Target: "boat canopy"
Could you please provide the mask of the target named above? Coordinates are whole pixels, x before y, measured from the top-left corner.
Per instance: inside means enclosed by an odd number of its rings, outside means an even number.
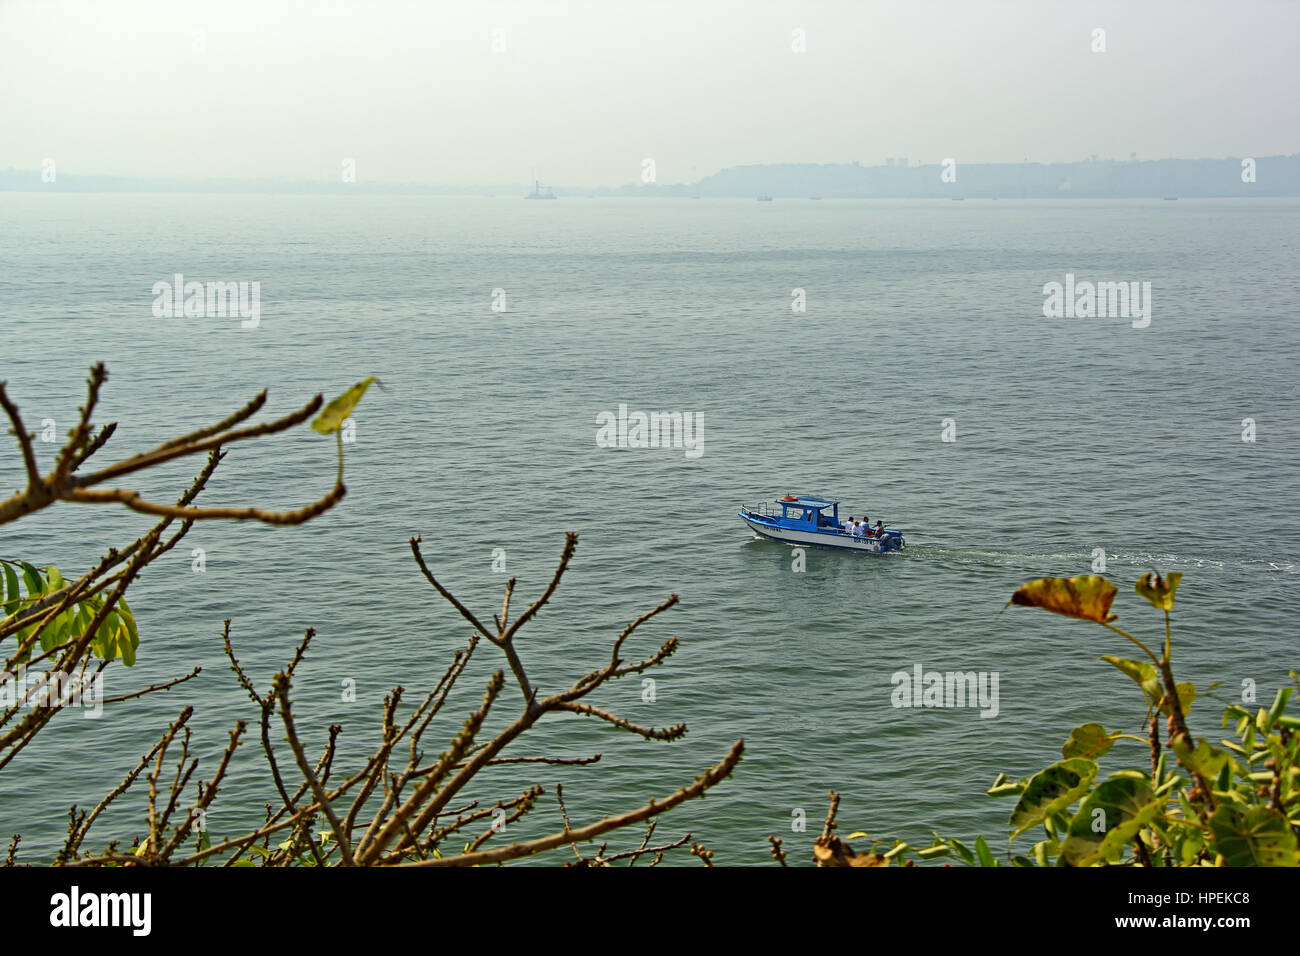
[[[816,510],[824,510],[839,505],[839,499],[831,499],[818,496],[806,495],[798,495],[796,496],[789,496],[777,499],[777,503],[783,507],[810,507]]]

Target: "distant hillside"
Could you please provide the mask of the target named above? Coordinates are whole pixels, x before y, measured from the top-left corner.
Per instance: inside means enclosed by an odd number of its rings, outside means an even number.
[[[946,182],[941,178],[944,168],[941,164],[868,166],[853,164],[801,164],[740,166],[728,168],[697,183],[658,187],[627,187],[613,192],[624,194],[718,197],[861,198],[1161,198],[1169,196],[1188,198],[1231,197],[1300,196],[1300,155],[1255,158],[1254,183],[1244,182],[1242,158],[1193,160],[1099,161],[1047,164],[955,164],[955,182]]]

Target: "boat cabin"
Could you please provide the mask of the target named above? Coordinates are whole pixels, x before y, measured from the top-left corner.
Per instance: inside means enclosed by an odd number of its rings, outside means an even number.
[[[782,510],[782,519],[791,527],[798,528],[802,526],[809,530],[824,528],[839,530],[838,507],[840,500],[806,495],[786,496],[776,501]]]

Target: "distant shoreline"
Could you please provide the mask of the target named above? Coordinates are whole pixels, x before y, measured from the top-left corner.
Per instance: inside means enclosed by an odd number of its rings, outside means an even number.
[[[1300,154],[1286,156],[1242,157],[1218,159],[1100,160],[1067,163],[965,164],[953,159],[931,164],[910,164],[906,159],[880,166],[849,164],[773,164],[730,167],[693,183],[624,185],[617,187],[554,186],[559,199],[599,198],[750,199],[768,195],[776,199],[1142,199],[1269,198],[1300,196]],[[301,181],[281,180],[165,180],[68,173],[49,173],[11,168],[0,171],[0,192],[153,193],[316,195],[472,196],[522,199],[532,186],[523,183],[464,187],[415,183]]]
[[[163,189],[159,188],[116,190],[67,187],[55,190],[26,188],[9,190],[0,186],[0,195],[119,196],[211,196],[289,198],[372,198],[491,199],[512,203],[516,197],[507,194],[376,191],[350,193],[345,190],[318,191],[242,190]],[[1300,198],[1300,194],[1261,194],[1251,196],[1083,196],[1079,195],[1039,196],[959,197],[973,202],[1049,202],[1054,201],[1081,202],[1159,202],[1172,199],[1187,201],[1256,201]],[[754,197],[728,196],[695,197],[606,194],[598,195],[573,193],[565,195],[558,193],[556,198],[575,203],[597,199],[683,203],[691,198],[734,203],[754,203]],[[867,203],[944,203],[953,201],[945,197],[905,196],[872,197],[868,196],[776,196],[775,202],[804,203],[815,201]]]

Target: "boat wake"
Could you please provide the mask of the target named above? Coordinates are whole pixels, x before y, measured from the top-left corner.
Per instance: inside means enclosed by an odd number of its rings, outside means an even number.
[[[1282,558],[1249,558],[1240,555],[1221,558],[1191,557],[1172,553],[1107,551],[1107,574],[1114,574],[1117,569],[1131,569],[1190,572],[1198,570],[1211,570],[1231,574],[1267,574],[1300,575],[1300,563]],[[1051,568],[1070,565],[1086,569],[1092,565],[1092,551],[1041,553],[968,549],[952,549],[922,544],[910,544],[907,551],[914,556],[965,565],[1026,567],[1048,573]]]

